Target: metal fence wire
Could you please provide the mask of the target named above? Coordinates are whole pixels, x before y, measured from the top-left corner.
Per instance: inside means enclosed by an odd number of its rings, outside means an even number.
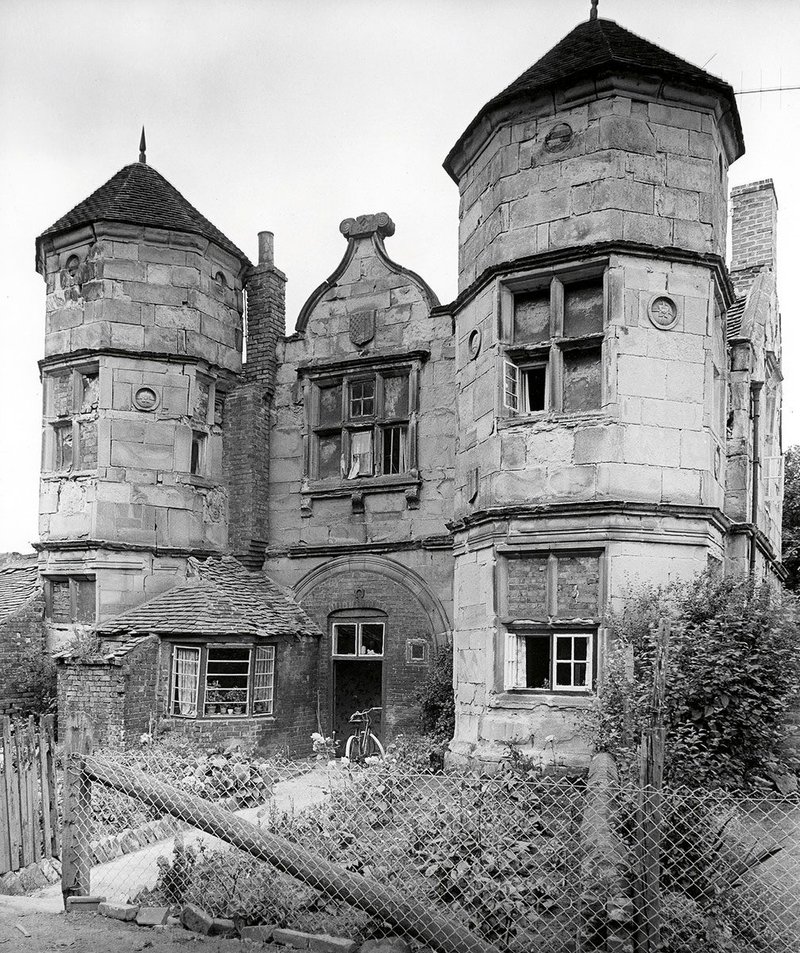
[[[74,853],[74,864],[65,857],[65,891],[103,895],[114,901],[171,907],[176,916],[188,902],[236,924],[280,926],[360,940],[390,936],[403,936],[415,949],[515,953],[603,950],[637,953],[783,953],[800,950],[800,805],[796,798],[742,798],[723,793],[674,790],[647,794],[623,784],[597,794],[583,779],[432,772],[396,760],[362,766],[327,763],[256,763],[226,755],[202,757],[194,764],[171,758],[161,761],[137,751],[71,756],[66,787],[65,848]]]

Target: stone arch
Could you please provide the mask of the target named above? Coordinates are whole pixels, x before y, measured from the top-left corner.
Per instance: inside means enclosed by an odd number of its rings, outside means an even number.
[[[352,575],[360,572],[381,575],[404,587],[430,619],[433,629],[434,643],[438,646],[451,636],[452,628],[443,605],[438,597],[417,572],[389,558],[371,554],[356,554],[337,557],[311,570],[303,576],[293,588],[297,600],[303,604],[320,583],[329,581],[338,576]]]

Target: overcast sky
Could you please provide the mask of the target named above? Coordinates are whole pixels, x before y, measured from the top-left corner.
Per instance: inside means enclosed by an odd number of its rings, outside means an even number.
[[[337,226],[344,217],[387,210],[398,227],[387,248],[394,259],[422,274],[444,302],[456,294],[458,190],[440,166],[447,152],[482,105],[589,15],[588,0],[109,0],[0,0],[0,305],[2,320],[0,359],[0,550],[27,550],[36,538],[41,396],[36,362],[43,354],[44,284],[33,268],[35,236],[138,156],[139,127],[147,127],[148,161],[254,260],[259,229],[275,231],[276,262],[288,275],[287,324],[291,330],[306,296],[335,268],[346,246]],[[800,4],[795,0],[600,0],[600,14],[730,81],[736,89],[800,84]],[[780,205],[779,287],[784,323],[785,445],[800,441],[800,387],[791,371],[800,343],[797,327],[800,294],[791,279],[800,248],[800,91],[738,97],[748,153],[731,168],[731,186],[772,176]]]

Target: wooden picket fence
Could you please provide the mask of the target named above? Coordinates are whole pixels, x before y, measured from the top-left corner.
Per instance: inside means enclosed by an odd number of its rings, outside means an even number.
[[[14,723],[8,715],[2,719],[2,740],[0,770],[0,874],[21,869],[44,858],[60,857],[60,827],[58,817],[54,730],[52,716],[41,717],[36,724],[33,717]]]

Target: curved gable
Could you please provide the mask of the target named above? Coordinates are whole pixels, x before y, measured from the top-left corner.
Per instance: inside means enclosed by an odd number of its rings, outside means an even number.
[[[340,231],[347,240],[347,248],[341,262],[329,278],[318,286],[305,303],[297,320],[296,332],[308,335],[341,336],[343,349],[368,347],[375,340],[381,348],[403,347],[411,343],[408,337],[417,322],[428,317],[432,308],[439,305],[438,298],[428,284],[416,273],[394,262],[385,251],[384,239],[394,234],[395,226],[386,212],[345,219],[340,226]]]

